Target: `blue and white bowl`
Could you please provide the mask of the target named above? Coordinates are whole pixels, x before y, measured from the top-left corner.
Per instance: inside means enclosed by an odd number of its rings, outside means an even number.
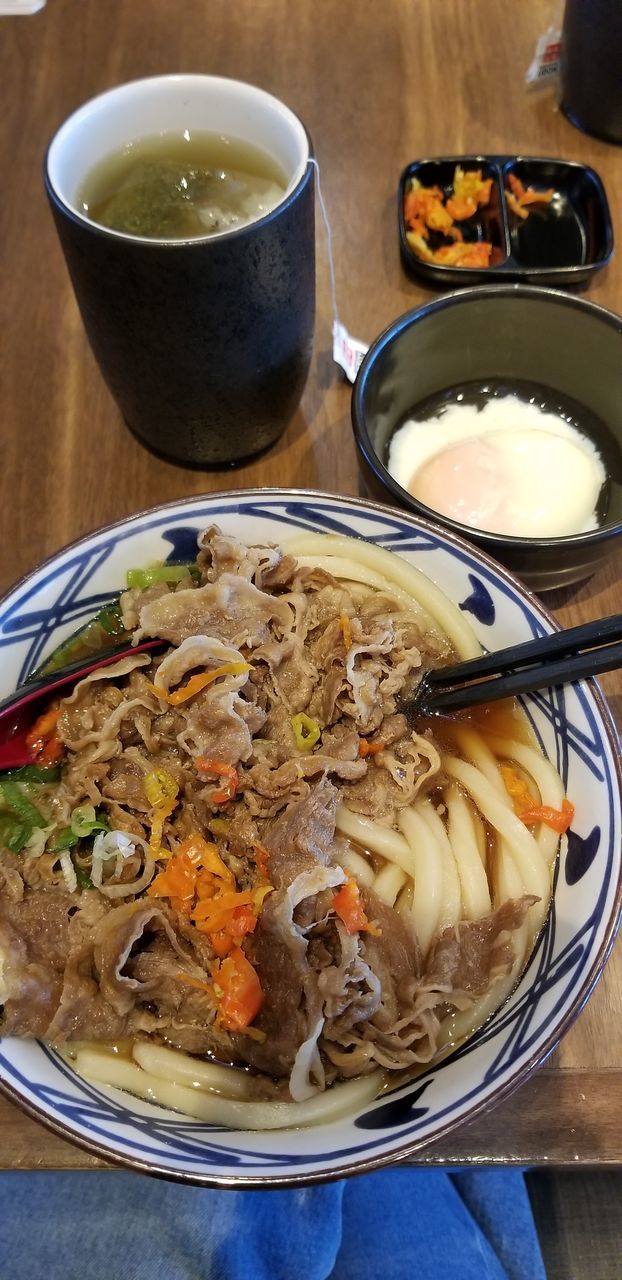
[[[571,832],[562,849],[550,915],[521,983],[494,1017],[448,1060],[355,1115],[316,1128],[271,1132],[241,1132],[216,1128],[80,1079],[53,1051],[33,1041],[0,1040],[0,1086],[7,1097],[62,1136],[103,1157],[139,1170],[208,1185],[243,1187],[290,1186],[370,1170],[410,1154],[500,1101],[548,1056],[587,1000],[602,970],[616,932],[621,903],[621,778],[617,735],[600,692],[592,681],[527,696],[523,702],[541,745],[559,769],[576,810]],[[550,632],[556,625],[543,607],[500,566],[456,537],[410,515],[356,499],[277,489],[227,493],[178,501],[118,522],[64,549],[18,584],[0,604],[1,696],[6,696],[65,637],[74,631],[124,585],[126,569],[160,559],[194,557],[197,534],[213,521],[245,540],[284,540],[295,531],[310,530],[360,536],[397,552],[428,573],[467,614],[483,646],[492,649]]]

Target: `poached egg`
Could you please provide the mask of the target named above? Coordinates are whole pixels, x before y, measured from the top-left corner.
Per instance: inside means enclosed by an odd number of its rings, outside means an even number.
[[[514,395],[490,398],[481,409],[463,402],[451,404],[442,413],[426,420],[408,420],[395,433],[390,444],[388,470],[400,485],[426,506],[467,526],[494,533],[523,537],[555,537],[584,532],[597,527],[596,506],[607,472],[593,443],[568,421]]]

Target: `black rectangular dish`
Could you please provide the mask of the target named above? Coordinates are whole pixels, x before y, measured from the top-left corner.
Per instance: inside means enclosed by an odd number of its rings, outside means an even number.
[[[503,155],[463,155],[418,160],[404,168],[398,190],[398,223],[402,260],[407,271],[438,287],[514,281],[537,284],[581,286],[610,261],[614,245],[610,211],[602,181],[594,170],[579,163],[550,158]],[[434,210],[427,223],[418,213],[431,188]],[[406,219],[405,202],[414,185],[419,190]],[[479,171],[482,180],[478,183],[473,175]]]

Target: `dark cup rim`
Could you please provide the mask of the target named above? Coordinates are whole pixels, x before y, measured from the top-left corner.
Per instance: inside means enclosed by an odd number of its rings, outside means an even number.
[[[521,537],[472,528],[438,512],[416,499],[396,481],[381,460],[373,445],[367,426],[365,403],[366,386],[377,359],[398,335],[431,314],[461,303],[467,304],[482,297],[528,297],[576,309],[613,328],[622,335],[622,318],[601,305],[550,287],[506,283],[459,288],[407,312],[395,319],[372,343],[361,362],[354,386],[351,403],[351,417],[356,444],[371,472],[375,474],[400,506],[448,529],[458,536],[472,540],[484,539],[488,548],[498,547],[507,552],[538,548],[554,550],[563,548],[596,546],[619,534],[622,522],[616,521],[585,532],[554,537]]]

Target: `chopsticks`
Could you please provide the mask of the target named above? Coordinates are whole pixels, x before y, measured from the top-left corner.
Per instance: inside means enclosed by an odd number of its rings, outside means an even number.
[[[622,667],[622,613],[493,652],[452,666],[426,671],[412,696],[403,701],[402,708],[406,713],[429,714],[451,713],[487,702],[569,682]]]

